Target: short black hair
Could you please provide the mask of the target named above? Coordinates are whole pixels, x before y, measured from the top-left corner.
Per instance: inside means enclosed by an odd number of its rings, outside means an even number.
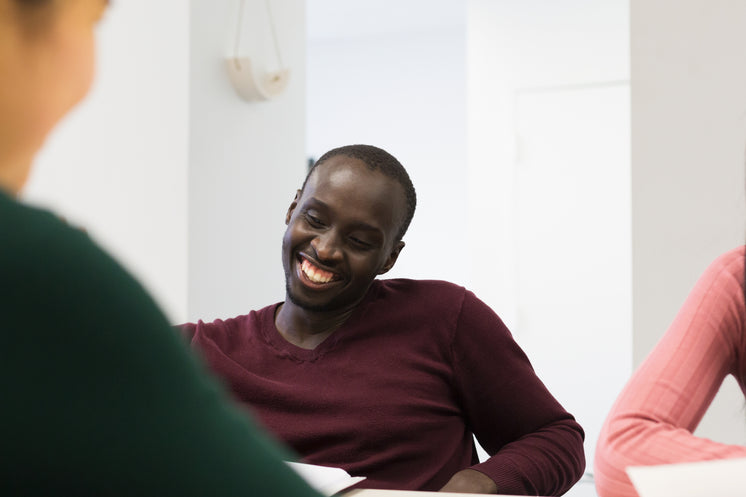
[[[310,168],[303,183],[302,190],[304,190],[308,180],[316,168],[325,161],[336,156],[343,156],[357,159],[365,163],[369,169],[379,171],[386,176],[398,182],[404,188],[407,212],[397,235],[397,242],[402,239],[410,224],[416,208],[416,192],[409,176],[405,168],[394,156],[382,149],[371,145],[355,144],[340,147],[330,150],[322,155]]]

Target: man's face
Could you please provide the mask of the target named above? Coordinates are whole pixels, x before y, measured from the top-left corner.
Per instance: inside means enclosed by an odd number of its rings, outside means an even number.
[[[298,306],[308,310],[321,311],[347,310],[355,306],[363,297],[376,276],[390,270],[404,244],[395,239],[405,215],[406,204],[403,187],[396,181],[377,171],[372,171],[360,160],[343,156],[335,156],[318,165],[308,180],[302,193],[298,194],[288,210],[286,221],[287,227],[283,240],[283,264],[286,277],[287,297]]]

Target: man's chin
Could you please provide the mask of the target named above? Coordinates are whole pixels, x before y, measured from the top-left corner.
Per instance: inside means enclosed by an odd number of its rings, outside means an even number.
[[[294,294],[286,285],[286,296],[295,306],[307,311],[316,312],[325,312],[334,310],[337,306],[328,302],[318,303],[309,302],[301,298]]]

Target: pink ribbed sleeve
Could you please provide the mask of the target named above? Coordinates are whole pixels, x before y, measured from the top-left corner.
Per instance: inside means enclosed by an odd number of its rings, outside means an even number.
[[[746,374],[746,334],[744,330],[744,248],[740,247],[718,257],[708,268],[692,290],[668,331],[628,382],[612,408],[601,430],[595,455],[594,470],[597,491],[600,497],[637,497],[636,493],[624,470],[629,465],[651,465],[739,457],[746,457],[746,447],[718,443],[692,435],[727,374],[733,374],[744,391]]]

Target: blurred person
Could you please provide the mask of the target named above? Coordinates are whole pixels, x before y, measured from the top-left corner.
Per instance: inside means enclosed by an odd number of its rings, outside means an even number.
[[[213,369],[263,425],[310,463],[342,467],[352,475],[367,477],[357,487],[414,490],[531,495],[558,495],[567,491],[582,475],[585,465],[582,428],[549,392],[503,322],[490,308],[465,288],[445,281],[377,278],[391,270],[404,246],[403,237],[414,214],[417,196],[407,172],[398,160],[384,150],[368,145],[350,145],[329,151],[315,163],[287,210],[281,251],[286,283],[285,300],[232,319],[183,324],[182,329]],[[473,434],[491,457],[478,461]],[[458,254],[442,254],[444,264],[458,262]],[[447,225],[440,236],[448,236]]]
[[[600,497],[637,497],[637,493],[625,471],[628,466],[641,466],[746,457],[746,446],[716,442],[693,434],[726,376],[732,375],[746,393],[746,308],[744,302],[745,282],[744,247],[738,247],[723,254],[714,260],[697,282],[666,333],[629,380],[607,416],[598,440],[594,466],[596,487]]]
[[[291,454],[254,428],[242,412],[238,412],[170,327],[161,311],[138,283],[84,233],[69,227],[49,212],[22,204],[17,198],[29,174],[33,158],[56,123],[87,93],[94,71],[94,29],[108,3],[101,0],[0,0],[0,320],[0,495],[152,496],[314,496],[318,495],[280,460]]]

